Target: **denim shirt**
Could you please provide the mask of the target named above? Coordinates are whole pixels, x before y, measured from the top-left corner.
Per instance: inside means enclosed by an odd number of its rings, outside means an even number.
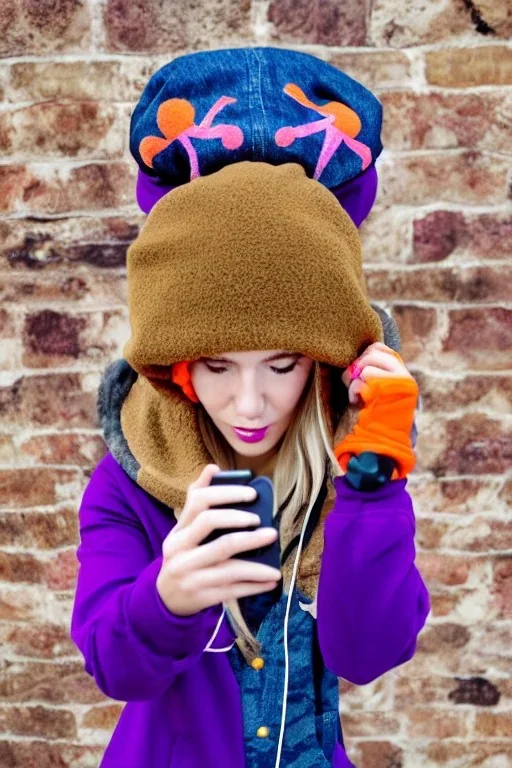
[[[336,740],[342,741],[339,713],[339,697],[338,678],[324,666],[316,633],[316,621],[310,612],[301,607],[299,603],[311,604],[311,600],[294,587],[292,594],[288,627],[288,646],[289,666],[294,672],[288,679],[286,718],[283,744],[279,764],[296,768],[330,768]],[[262,645],[261,658],[263,665],[259,668],[248,665],[236,644],[229,651],[230,661],[240,687],[243,717],[246,765],[251,768],[275,768],[281,724],[285,671],[284,624],[288,595],[283,592],[263,618],[256,636]]]
[[[325,667],[318,643],[315,618],[298,603],[311,604],[312,600],[294,586],[292,594],[288,627],[288,644],[289,666],[295,673],[288,678],[286,719],[280,764],[297,768],[325,768],[332,765],[332,755],[337,738],[343,744],[339,714],[339,697],[338,678]],[[243,712],[245,752],[247,764],[251,768],[275,768],[281,723],[285,670],[284,625],[288,597],[281,580],[274,590],[241,599],[240,606],[248,626],[262,645],[260,662],[254,667],[248,665],[236,644],[229,651],[230,661],[240,687]],[[314,506],[304,536],[303,549],[306,547],[327,493],[326,478]],[[280,522],[282,507],[276,517],[276,525]]]

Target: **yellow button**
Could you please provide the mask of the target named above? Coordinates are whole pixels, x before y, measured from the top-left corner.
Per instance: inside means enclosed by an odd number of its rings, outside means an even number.
[[[261,657],[256,657],[252,660],[251,665],[254,669],[259,670],[263,668],[265,662],[264,661]]]
[[[267,737],[269,733],[269,729],[267,727],[263,726],[261,726],[257,731],[257,736],[260,737]]]

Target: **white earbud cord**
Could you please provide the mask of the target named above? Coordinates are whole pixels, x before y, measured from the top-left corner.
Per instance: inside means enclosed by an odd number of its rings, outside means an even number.
[[[300,554],[302,549],[302,544],[308,520],[312,510],[310,510],[303,523],[301,534],[296,554],[287,604],[284,623],[284,638],[285,660],[285,676],[284,693],[282,714],[281,727],[276,760],[274,768],[279,768],[286,719],[287,699],[289,671],[288,644],[288,621],[292,595],[295,583],[296,575],[300,558]]]

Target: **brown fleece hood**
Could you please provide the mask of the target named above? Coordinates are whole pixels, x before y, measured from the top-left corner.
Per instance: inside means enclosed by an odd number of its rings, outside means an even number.
[[[125,346],[125,384],[120,385],[118,424],[123,437],[111,438],[111,449],[123,454],[131,475],[141,487],[175,510],[176,518],[184,505],[187,487],[212,460],[203,442],[197,423],[197,407],[170,378],[173,363],[235,351],[282,349],[299,352],[319,361],[323,406],[333,446],[353,427],[341,373],[368,344],[379,340],[398,350],[399,338],[392,318],[369,302],[362,270],[360,240],[356,227],[328,188],[309,178],[299,164],[274,165],[250,161],[228,165],[217,172],[196,179],[168,193],[153,208],[127,255],[131,336]],[[305,552],[312,560],[307,572],[318,576],[325,511]],[[282,550],[287,546],[287,536],[281,535]],[[315,583],[306,592],[315,593]]]

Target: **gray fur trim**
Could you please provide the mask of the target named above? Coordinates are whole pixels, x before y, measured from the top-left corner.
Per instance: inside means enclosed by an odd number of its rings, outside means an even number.
[[[103,374],[100,384],[97,397],[97,406],[98,414],[103,431],[104,440],[113,456],[132,479],[136,482],[140,465],[132,455],[122,431],[120,417],[122,405],[138,375],[122,357],[108,365]]]
[[[400,352],[401,346],[401,341],[399,331],[394,318],[382,308],[375,304],[371,303],[371,306],[380,317],[384,333],[384,343],[393,350]]]
[[[375,310],[380,317],[384,333],[384,343],[393,350],[400,352],[401,348],[401,341],[399,331],[396,323],[393,317],[387,312],[376,304],[371,303],[371,307]],[[418,433],[415,419],[414,419],[411,431],[411,442],[413,449],[416,445]],[[421,396],[418,397],[418,406],[417,410],[421,410]]]

